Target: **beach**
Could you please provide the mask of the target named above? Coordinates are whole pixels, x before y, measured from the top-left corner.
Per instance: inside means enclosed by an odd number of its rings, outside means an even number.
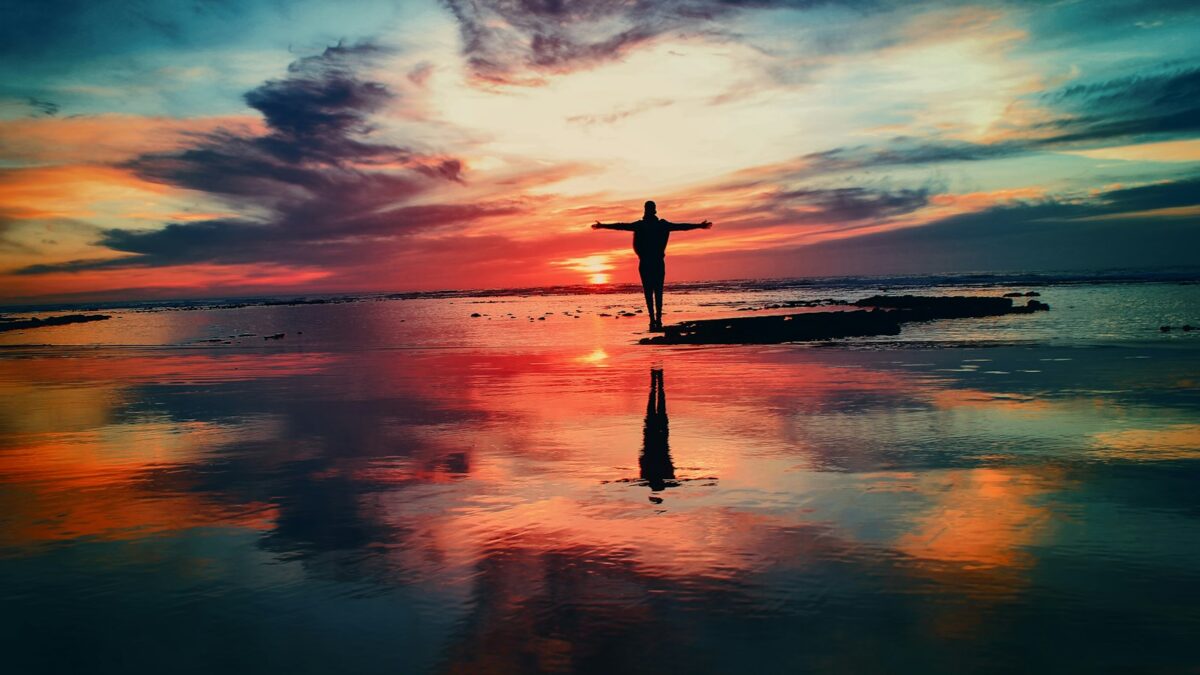
[[[89,670],[98,664],[131,672],[289,671],[294,672],[926,672],[1098,671],[1176,672],[1196,667],[1192,638],[1200,627],[1200,536],[1195,489],[1200,448],[1200,331],[1182,331],[1200,305],[1200,286],[1187,282],[1060,281],[923,282],[908,280],[668,285],[666,322],[801,311],[772,304],[908,293],[997,297],[1006,292],[1035,293],[1050,312],[906,324],[900,335],[781,345],[662,346],[637,344],[647,335],[640,294],[573,291],[366,296],[73,308],[60,313],[103,312],[105,321],[0,332],[0,600],[0,639],[16,672]]]

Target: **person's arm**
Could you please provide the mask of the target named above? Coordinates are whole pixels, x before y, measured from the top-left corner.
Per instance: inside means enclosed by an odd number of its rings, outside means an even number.
[[[619,223],[603,224],[598,221],[592,225],[592,229],[605,229],[623,231],[633,231],[637,228],[634,223]]]
[[[669,227],[670,231],[682,231],[700,229],[710,229],[712,225],[711,221],[706,220],[699,223],[670,223]]]

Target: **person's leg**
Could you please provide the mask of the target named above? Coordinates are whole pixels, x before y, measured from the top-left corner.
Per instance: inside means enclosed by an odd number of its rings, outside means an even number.
[[[665,265],[660,265],[656,271],[654,296],[655,304],[655,320],[658,326],[662,328],[662,315],[663,293],[665,278]]]
[[[650,272],[653,271],[644,264],[639,264],[639,270],[649,317],[651,330],[655,328],[654,299],[653,295],[654,289],[654,275]]]

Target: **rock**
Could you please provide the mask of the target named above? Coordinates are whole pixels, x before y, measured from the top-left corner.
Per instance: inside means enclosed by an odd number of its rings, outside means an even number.
[[[1025,293],[1025,297],[1040,297],[1040,293],[1035,291],[1030,291]]]
[[[1010,292],[1009,293],[1005,293],[1002,297],[1010,298],[1023,297],[1024,294],[1020,292]]]
[[[1169,325],[1163,325],[1158,329],[1162,332],[1170,332],[1173,328]]]
[[[480,318],[482,315],[479,313],[473,313],[469,316],[472,318]]]
[[[1002,315],[1014,311],[1011,298],[960,296],[922,296],[904,295],[902,296],[874,296],[851,303],[857,306],[908,311],[908,316],[905,320],[921,320],[955,318],[971,318]]]
[[[1189,324],[1186,324],[1182,326],[1182,330],[1188,332],[1192,331],[1194,327]]]
[[[0,323],[0,331],[55,326],[106,320],[111,319],[110,315],[94,315],[73,314],[43,318],[18,319],[8,318]]]
[[[1048,304],[1032,299],[1024,306],[1020,306],[1012,308],[1012,313],[1031,313],[1037,311],[1047,311],[1051,308]]]
[[[285,333],[277,333],[268,336],[264,336],[264,340],[277,340],[282,339],[285,335]]]
[[[1014,307],[1011,298],[981,297],[929,297],[907,295],[903,296],[875,296],[852,303],[865,309],[856,311],[812,313],[731,318],[685,322],[665,327],[663,336],[643,338],[640,344],[769,344],[866,336],[899,334],[902,323],[940,319],[971,318],[1050,310],[1048,305],[1034,300],[1023,306]]]
[[[877,310],[861,310],[848,312],[825,312],[804,314],[746,317],[686,322],[664,327],[665,335],[641,339],[642,344],[766,344],[875,335],[895,335],[900,333],[900,312]]]

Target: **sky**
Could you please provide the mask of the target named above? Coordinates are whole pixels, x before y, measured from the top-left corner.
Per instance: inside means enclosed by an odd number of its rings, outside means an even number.
[[[1180,0],[921,2],[878,0],[346,0],[0,0],[0,302],[515,287],[637,281],[628,233],[591,230],[591,222],[635,221],[649,198],[671,222],[714,221],[714,229],[675,233],[667,255],[669,281],[815,276],[1195,268],[1200,227],[1200,4]]]

